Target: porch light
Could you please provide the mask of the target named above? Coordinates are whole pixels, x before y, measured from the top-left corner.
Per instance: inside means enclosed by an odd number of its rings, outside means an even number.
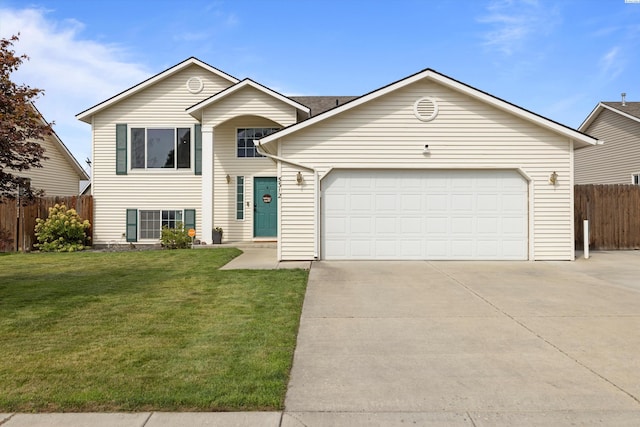
[[[226,176],[226,183],[229,184],[231,183],[231,177],[228,173]]]
[[[303,177],[300,171],[299,170],[296,176],[296,179],[297,185],[302,185],[303,181]]]
[[[549,180],[549,184],[553,185],[557,185],[558,175],[555,171],[550,175]]]

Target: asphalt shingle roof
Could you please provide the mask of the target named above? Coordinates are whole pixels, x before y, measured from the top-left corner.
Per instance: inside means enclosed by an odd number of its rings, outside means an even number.
[[[624,107],[621,102],[603,102],[601,103],[610,107],[625,113],[640,119],[640,102],[626,102]]]
[[[290,96],[289,98],[301,104],[310,108],[311,112],[311,116],[315,116],[352,100],[358,98],[358,96]]]

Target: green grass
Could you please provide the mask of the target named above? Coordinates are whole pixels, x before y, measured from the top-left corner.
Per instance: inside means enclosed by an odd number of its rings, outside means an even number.
[[[104,253],[88,252],[68,254],[16,254],[0,257],[0,412],[97,411],[187,411],[282,410],[289,375],[307,277],[305,270],[240,271],[219,271],[218,268],[239,254],[239,250],[222,248],[213,250],[187,250]]]

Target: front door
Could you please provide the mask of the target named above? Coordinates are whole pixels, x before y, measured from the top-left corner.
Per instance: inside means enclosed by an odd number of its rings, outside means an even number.
[[[277,237],[277,180],[275,177],[254,177],[254,237]]]

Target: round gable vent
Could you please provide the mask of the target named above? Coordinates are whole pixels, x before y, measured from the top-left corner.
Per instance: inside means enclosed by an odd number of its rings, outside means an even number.
[[[191,93],[194,94],[200,93],[203,90],[204,84],[203,80],[199,77],[195,76],[190,78],[189,78],[186,83],[187,90]]]
[[[414,105],[414,115],[420,120],[426,122],[433,120],[437,116],[438,112],[438,105],[435,99],[431,97],[424,97],[417,100]]]

